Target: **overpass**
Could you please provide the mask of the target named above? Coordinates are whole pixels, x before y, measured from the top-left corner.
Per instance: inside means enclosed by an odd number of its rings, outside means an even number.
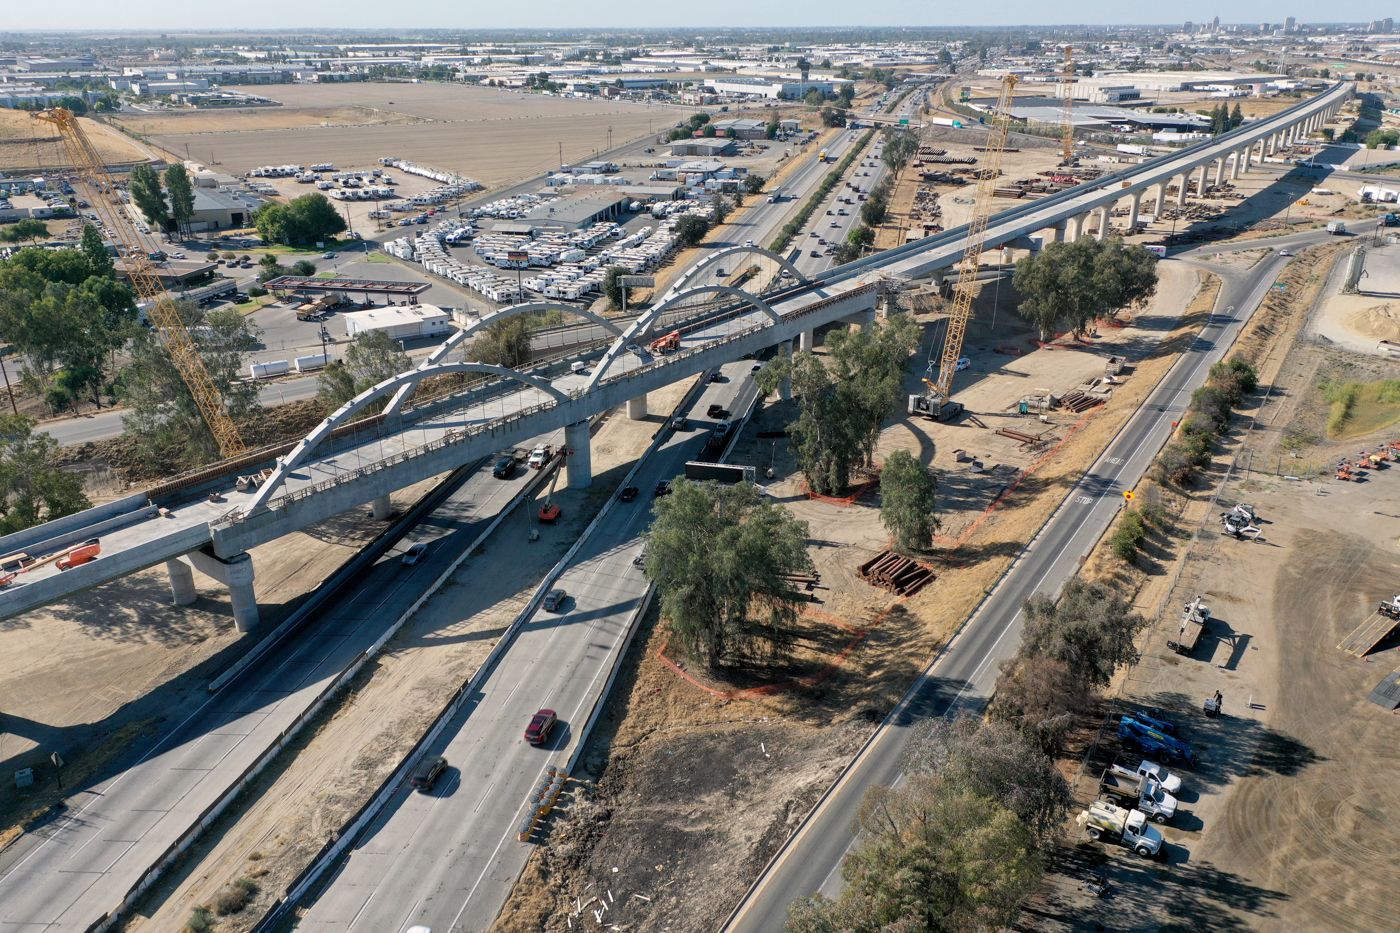
[[[103,557],[62,573],[51,563],[0,592],[1,619],[165,561],[176,603],[194,601],[193,568],[229,586],[237,627],[247,631],[258,623],[249,548],[368,502],[377,515],[388,516],[388,493],[551,431],[565,430],[569,484],[578,489],[591,483],[587,418],[626,402],[629,418],[646,417],[646,393],[774,345],[811,347],[813,330],[836,321],[869,322],[884,279],[943,278],[963,257],[966,229],[957,228],[832,269],[821,279],[760,297],[730,285],[685,286],[698,270],[738,251],[765,252],[744,246],[716,254],[689,271],[665,298],[617,332],[618,322],[593,320],[590,325],[614,339],[591,372],[553,378],[476,363],[445,362],[459,337],[419,367],[376,385],[331,415],[262,477],[255,462],[246,466],[257,478],[244,490],[219,489],[217,496],[158,509],[140,495],[0,539],[0,554],[47,554],[95,536],[102,538]],[[1343,83],[1277,114],[1175,153],[995,215],[988,229],[986,248],[1038,240],[1031,235],[1050,230],[1050,240],[1073,240],[1084,233],[1089,216],[1099,213],[1098,236],[1108,233],[1111,210],[1120,200],[1130,202],[1128,229],[1134,229],[1143,197],[1152,191],[1160,212],[1170,183],[1179,183],[1178,203],[1184,203],[1192,179],[1202,193],[1213,169],[1216,181],[1248,172],[1252,163],[1321,127],[1351,96],[1352,85]],[[697,295],[724,294],[736,300],[723,313],[683,327],[680,350],[660,357],[642,348]],[[493,393],[477,388],[411,406],[406,402],[423,379],[464,374],[492,376]],[[382,416],[355,420],[387,398]],[[500,311],[493,319],[539,306]]]

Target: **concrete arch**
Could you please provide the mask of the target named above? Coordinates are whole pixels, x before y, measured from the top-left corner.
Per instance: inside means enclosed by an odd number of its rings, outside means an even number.
[[[244,513],[251,513],[265,506],[274,491],[283,485],[288,474],[306,460],[313,450],[331,436],[332,432],[357,412],[380,397],[405,388],[409,391],[424,379],[439,375],[470,372],[493,374],[521,382],[548,394],[560,402],[567,402],[571,397],[545,380],[504,367],[481,363],[453,363],[427,366],[400,374],[367,389],[326,418],[315,428],[287,455],[280,459],[277,467],[246,508]]]
[[[549,301],[538,301],[509,306],[484,317],[451,335],[442,345],[431,353],[418,368],[422,369],[439,364],[453,350],[491,324],[516,315],[537,311],[558,310],[583,317],[620,336],[623,330],[608,319],[589,310],[566,304]],[[414,385],[410,384],[400,387],[386,407],[386,415],[397,413],[413,391]]]
[[[688,280],[698,273],[722,260],[726,257],[741,253],[756,253],[775,261],[783,268],[793,273],[799,282],[805,283],[811,281],[796,266],[780,255],[771,251],[758,247],[739,246],[728,247],[712,254],[703,259],[689,270],[684,278],[673,286],[672,290],[683,285],[684,281]]]
[[[693,295],[704,293],[722,293],[731,294],[753,305],[766,314],[774,323],[781,322],[781,318],[766,301],[735,287],[726,285],[709,285],[695,287],[677,294],[648,310],[629,326],[607,350],[591,374],[585,386],[585,391],[592,390],[600,381],[615,360],[629,344],[635,343],[649,335],[655,322],[672,305]]]

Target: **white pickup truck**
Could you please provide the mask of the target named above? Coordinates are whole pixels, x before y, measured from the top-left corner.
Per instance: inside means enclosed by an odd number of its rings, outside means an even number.
[[[1147,858],[1158,856],[1161,850],[1163,838],[1160,832],[1148,823],[1146,815],[1138,810],[1128,810],[1099,800],[1080,813],[1076,821],[1087,833],[1091,839],[1112,842],[1134,850],[1138,855]]]
[[[1181,777],[1170,772],[1161,765],[1149,760],[1143,760],[1134,768],[1118,764],[1111,765],[1111,770],[1118,774],[1130,777],[1141,776],[1147,776],[1152,778],[1160,784],[1162,789],[1168,793],[1174,795],[1180,790],[1182,783]]]

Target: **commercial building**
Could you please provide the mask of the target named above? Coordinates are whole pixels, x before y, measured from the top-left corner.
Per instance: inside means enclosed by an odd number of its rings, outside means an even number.
[[[717,95],[735,97],[799,100],[813,88],[824,94],[832,94],[841,86],[852,82],[844,80],[803,80],[793,81],[779,78],[759,77],[743,77],[732,75],[721,75],[704,79],[705,86],[711,88]]]
[[[736,150],[732,140],[717,137],[712,139],[702,138],[676,141],[671,144],[671,155],[677,157],[697,157],[707,159],[728,155],[733,155]]]
[[[761,120],[740,118],[734,118],[724,120],[712,121],[717,133],[722,136],[727,136],[729,131],[733,130],[736,137],[740,139],[766,139],[767,123]]]
[[[435,305],[420,304],[416,305],[378,307],[367,310],[343,314],[347,336],[353,338],[361,334],[377,331],[386,333],[390,338],[401,341],[445,335],[450,331],[450,314]]]
[[[560,198],[551,202],[546,210],[533,213],[530,218],[533,225],[565,231],[571,231],[604,221],[614,220],[626,212],[630,199],[624,192],[609,192],[605,194],[593,194],[571,198]]]

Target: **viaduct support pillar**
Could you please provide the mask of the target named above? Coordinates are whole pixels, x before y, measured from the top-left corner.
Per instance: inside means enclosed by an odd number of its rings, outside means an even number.
[[[636,421],[645,420],[648,415],[648,401],[646,393],[641,396],[628,400],[626,407],[627,419]]]
[[[1223,183],[1226,158],[1223,157],[1215,162],[1215,185],[1219,186]]]
[[[243,553],[226,560],[204,550],[191,551],[186,556],[195,569],[225,585],[229,589],[235,626],[237,631],[245,633],[257,628],[259,615],[254,588],[254,569],[250,554]]]
[[[1136,233],[1137,229],[1140,204],[1142,199],[1143,191],[1139,190],[1134,192],[1131,196],[1130,201],[1129,219],[1127,233],[1130,235]]]
[[[1185,206],[1187,198],[1187,189],[1189,182],[1189,178],[1188,174],[1184,173],[1177,177],[1178,184],[1177,205],[1179,208]]]
[[[392,507],[390,495],[386,494],[373,499],[370,504],[373,519],[384,521],[388,520],[392,513]]]
[[[1208,166],[1203,164],[1199,168],[1199,175],[1197,187],[1197,198],[1204,198],[1207,184],[1207,172]]]
[[[1055,243],[1064,242],[1067,223],[1066,221],[1061,221],[1050,228],[1051,233],[1050,242]]]
[[[1107,234],[1109,220],[1110,208],[1108,204],[1098,208],[1099,219],[1099,223],[1096,235],[1096,239],[1102,241]]]
[[[1167,182],[1164,181],[1158,184],[1155,202],[1155,215],[1159,222],[1165,208]]]
[[[858,329],[862,331],[869,331],[875,322],[876,312],[873,308],[841,318],[842,322],[848,324],[853,330]]]
[[[185,562],[177,558],[165,561],[172,593],[173,602],[177,605],[189,605],[195,602],[197,598],[197,591],[194,583],[192,567]]]
[[[1230,174],[1231,181],[1238,179],[1240,170],[1240,164],[1242,160],[1242,151],[1236,150],[1231,154],[1232,158]]]
[[[786,401],[792,398],[791,390],[791,382],[790,377],[780,381],[778,388],[779,399]],[[779,358],[790,363],[793,355],[793,346],[792,341],[788,340],[781,343],[779,350]]]
[[[567,487],[571,489],[582,489],[591,486],[591,439],[589,431],[589,423],[587,419],[565,426],[565,445],[571,453],[566,460],[566,473]]]
[[[808,330],[800,333],[799,338],[799,350],[802,352],[812,352],[815,347],[815,334],[814,330]]]

